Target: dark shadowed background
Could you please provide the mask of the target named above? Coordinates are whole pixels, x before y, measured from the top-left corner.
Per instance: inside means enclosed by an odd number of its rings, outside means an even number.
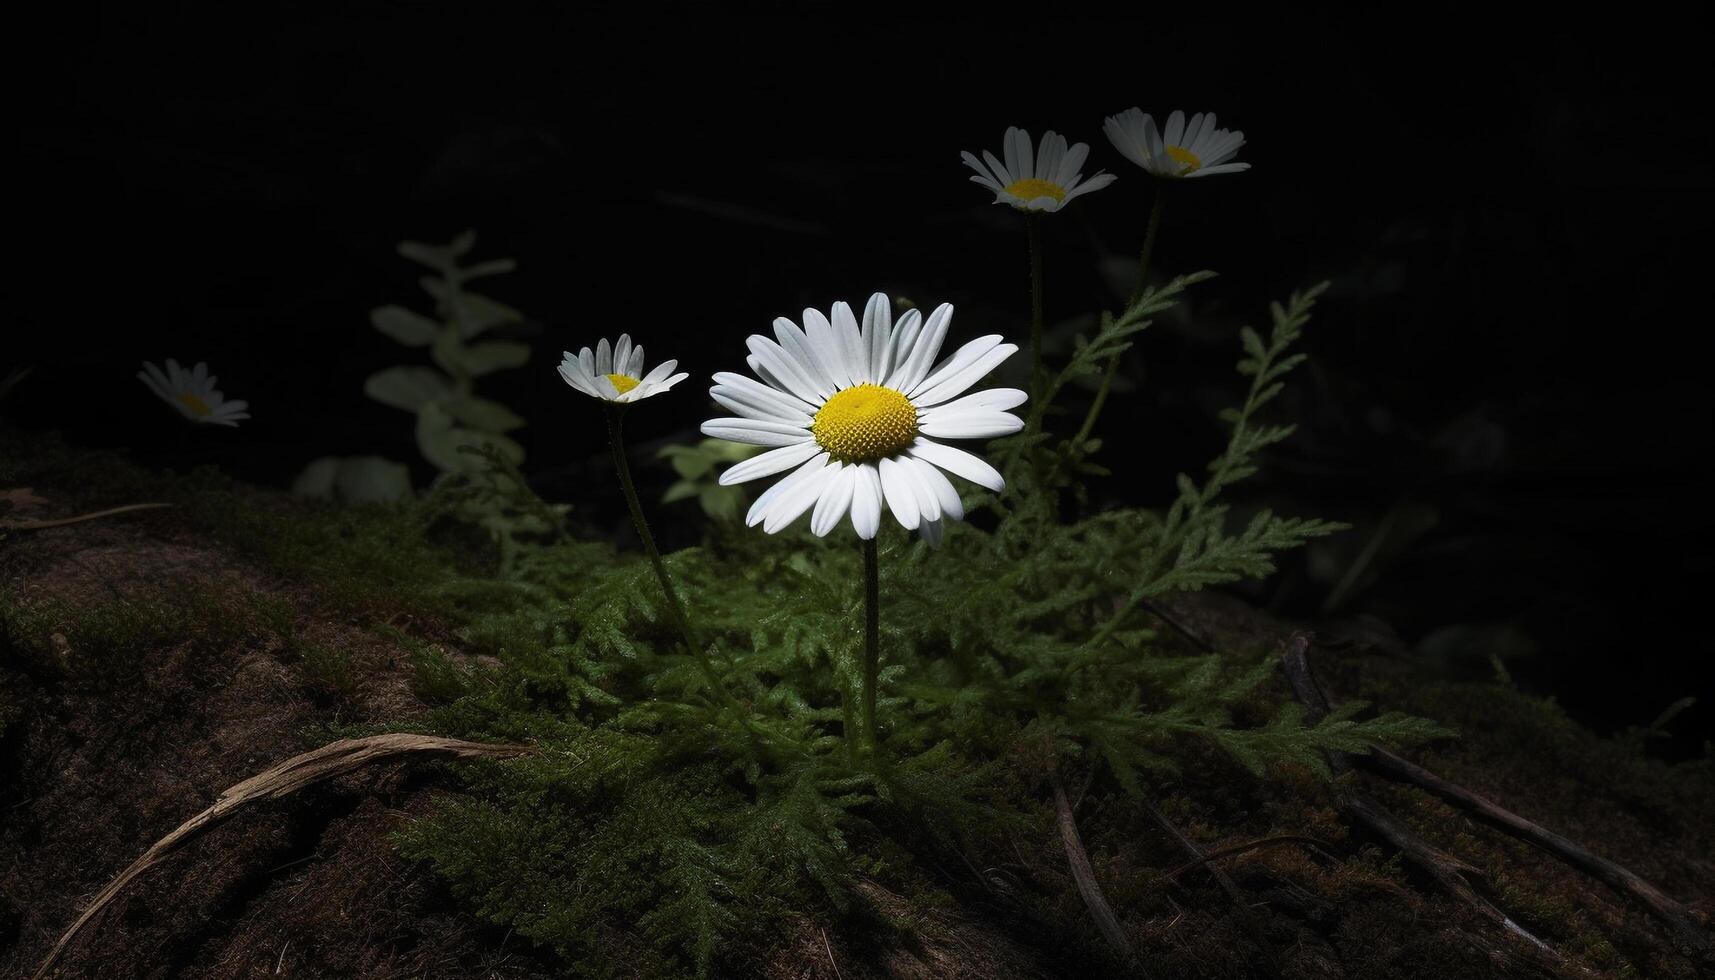
[[[1247,596],[1346,636],[1355,630],[1458,676],[1491,677],[1498,657],[1526,688],[1553,696],[1605,731],[1646,723],[1677,697],[1701,693],[1710,571],[1707,263],[1712,182],[1705,37],[1689,24],[1546,23],[1507,25],[1437,10],[1435,20],[1218,11],[1201,19],[1019,21],[996,8],[980,18],[898,21],[852,6],[761,5],[716,17],[645,7],[371,4],[327,14],[124,7],[70,11],[11,37],[10,284],[2,367],[37,365],[1,408],[11,420],[164,465],[184,464],[178,420],[132,377],[143,359],[206,360],[255,416],[238,431],[203,432],[195,458],[282,488],[314,456],[373,452],[416,462],[409,417],[363,397],[363,378],[386,365],[422,359],[370,329],[366,311],[389,301],[428,308],[395,242],[479,231],[476,258],[514,256],[521,267],[484,290],[524,311],[535,360],[482,386],[526,417],[527,468],[548,496],[617,517],[597,414],[553,372],[561,351],[629,330],[657,357],[677,356],[694,380],[631,414],[640,448],[693,437],[708,373],[742,367],[742,339],[777,316],[882,289],[927,304],[955,302],[954,338],[1026,332],[1026,249],[1017,217],[968,180],[958,151],[997,146],[1007,124],[1064,132],[1121,180],[1047,220],[1050,321],[1120,304],[1152,189],[1101,137],[1101,118],[1125,108],[1211,110],[1246,135],[1250,173],[1187,183],[1169,204],[1155,262],[1161,273],[1217,269],[1188,311],[1145,334],[1102,427],[1115,477],[1092,488],[1097,501],[1163,505],[1176,471],[1200,467],[1222,440],[1214,411],[1236,396],[1236,326],[1266,321],[1266,301],[1323,278],[1334,281],[1306,338],[1314,359],[1278,408],[1305,428],[1277,453],[1248,499],[1357,525]],[[1676,720],[1669,753],[1698,752],[1715,719],[1707,703]],[[673,541],[695,538],[693,506],[664,516]]]

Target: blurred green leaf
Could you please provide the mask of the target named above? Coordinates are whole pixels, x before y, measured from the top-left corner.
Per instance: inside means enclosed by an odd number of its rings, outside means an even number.
[[[520,367],[529,361],[531,350],[527,344],[508,341],[491,341],[466,346],[458,345],[443,350],[437,346],[435,353],[438,361],[444,358],[451,361],[471,377],[478,377],[500,370]]]
[[[416,432],[418,444],[425,458],[442,470],[476,472],[486,470],[482,457],[460,452],[461,447],[492,448],[514,466],[523,461],[523,448],[507,437],[458,425],[454,416],[438,403],[429,403],[418,414]]]
[[[510,431],[525,425],[525,420],[503,404],[473,396],[460,397],[444,402],[443,407],[458,423],[484,431],[498,433]]]
[[[419,347],[432,343],[441,326],[438,322],[399,305],[389,304],[372,310],[370,316],[372,325],[379,331],[406,346]]]
[[[431,403],[448,399],[454,395],[454,390],[447,378],[430,368],[418,366],[395,366],[373,374],[365,382],[364,390],[369,397],[384,404],[407,411],[418,412]]]

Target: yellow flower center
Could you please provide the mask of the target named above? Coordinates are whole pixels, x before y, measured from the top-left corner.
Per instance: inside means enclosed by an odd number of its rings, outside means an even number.
[[[917,410],[904,395],[890,388],[865,383],[836,393],[825,402],[814,418],[811,428],[815,441],[837,461],[847,463],[871,461],[899,453],[912,443],[918,432]]]
[[[609,374],[605,377],[613,384],[618,393],[623,394],[632,390],[640,383],[639,379],[627,375],[617,374]]]
[[[206,417],[212,413],[211,407],[198,396],[188,392],[177,394],[176,399],[198,417]]]
[[[1184,147],[1169,145],[1164,149],[1167,155],[1182,166],[1181,175],[1189,173],[1200,168],[1202,164],[1199,157]]]
[[[1024,201],[1029,201],[1043,197],[1050,197],[1058,203],[1064,202],[1066,190],[1058,185],[1042,179],[1031,178],[1016,181],[1006,188],[1007,193]]]

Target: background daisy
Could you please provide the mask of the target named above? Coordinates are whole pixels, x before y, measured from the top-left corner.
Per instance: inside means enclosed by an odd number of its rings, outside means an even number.
[[[1168,118],[1164,132],[1159,132],[1151,115],[1134,107],[1105,120],[1104,131],[1117,150],[1129,160],[1155,176],[1168,178],[1197,177],[1244,171],[1250,167],[1246,162],[1228,162],[1245,142],[1242,132],[1217,128],[1215,113],[1196,113],[1187,124],[1184,112],[1176,109]]]
[[[983,459],[939,440],[992,438],[1020,431],[1024,423],[1007,411],[1025,402],[1027,393],[1010,387],[964,393],[1018,349],[997,335],[980,336],[935,365],[954,311],[944,303],[926,319],[912,309],[894,323],[888,298],[879,292],[868,300],[861,326],[846,303],[835,303],[829,317],[814,309],[804,310],[802,327],[785,317],[774,320],[774,338],[750,336],[748,364],[761,380],[731,373],[715,374],[711,397],[738,415],[704,422],[704,435],[771,448],[724,471],[719,481],[726,486],[787,472],[753,503],[746,523],[774,534],[811,510],[811,531],[826,536],[848,513],[859,538],[874,539],[884,506],[906,530],[916,529],[931,545],[940,542],[944,520],[964,517],[960,496],[942,470],[997,492],[1005,486],[1000,474]]]
[[[1004,164],[985,149],[982,161],[968,151],[962,151],[962,160],[977,173],[972,180],[995,192],[995,203],[1004,203],[1026,211],[1056,212],[1074,198],[1106,186],[1116,179],[1115,175],[1099,172],[1085,181],[1079,171],[1090,151],[1087,143],[1078,143],[1069,148],[1065,138],[1052,131],[1046,133],[1034,155],[1030,135],[1019,127],[1009,127],[1003,141]]]
[[[167,358],[165,371],[150,362],[144,362],[137,377],[157,395],[191,421],[236,427],[238,421],[250,418],[245,400],[227,400],[215,386],[218,378],[209,374],[206,363],[199,362],[187,372],[173,359]]]
[[[628,334],[622,334],[612,348],[604,337],[593,351],[586,346],[575,356],[569,351],[563,352],[563,360],[558,369],[563,379],[574,388],[593,397],[614,403],[630,403],[667,390],[687,377],[687,373],[671,374],[678,361],[671,359],[663,362],[647,374],[643,374],[644,348],[640,345],[634,347]]]

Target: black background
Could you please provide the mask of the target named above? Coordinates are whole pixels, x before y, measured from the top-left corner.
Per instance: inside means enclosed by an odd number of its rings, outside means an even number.
[[[879,290],[958,306],[953,338],[1026,332],[1025,245],[1016,216],[967,179],[958,151],[995,148],[1010,123],[1092,143],[1091,165],[1121,179],[1047,221],[1050,321],[1118,304],[1152,189],[1101,137],[1101,118],[1125,108],[1211,110],[1247,135],[1248,173],[1186,183],[1169,203],[1155,269],[1223,273],[1194,293],[1193,320],[1167,320],[1144,338],[1102,427],[1116,475],[1093,488],[1098,501],[1164,504],[1174,471],[1197,468],[1220,444],[1214,409],[1233,398],[1237,324],[1265,322],[1266,301],[1324,277],[1334,282],[1306,339],[1315,360],[1280,406],[1305,428],[1275,459],[1252,499],[1358,526],[1290,566],[1254,598],[1314,619],[1346,566],[1383,529],[1373,562],[1329,615],[1376,617],[1408,651],[1458,675],[1487,676],[1492,652],[1530,689],[1553,695],[1604,730],[1642,723],[1697,686],[1709,653],[1710,321],[1706,287],[1712,187],[1705,33],[1692,23],[1595,20],[1498,24],[1490,13],[1254,14],[1236,6],[1119,21],[977,8],[961,19],[903,20],[855,5],[757,5],[716,16],[649,7],[369,4],[324,14],[141,5],[80,9],[11,32],[5,65],[14,131],[4,362],[38,367],[3,407],[13,420],[164,464],[181,464],[177,419],[132,377],[142,359],[207,360],[256,416],[237,431],[206,433],[198,451],[252,482],[282,486],[313,456],[373,452],[414,460],[409,417],[363,398],[362,379],[378,367],[418,358],[369,328],[366,311],[387,301],[426,305],[394,243],[479,229],[476,257],[514,256],[521,268],[487,290],[528,313],[534,362],[484,386],[531,421],[521,436],[543,491],[597,516],[614,508],[597,414],[553,373],[560,353],[628,330],[658,357],[677,356],[694,379],[631,415],[639,443],[688,439],[704,413],[707,374],[742,367],[742,338],[778,316]],[[1692,752],[1715,724],[1707,703],[1678,721],[1674,753]],[[668,522],[688,541],[696,514],[677,511]]]

